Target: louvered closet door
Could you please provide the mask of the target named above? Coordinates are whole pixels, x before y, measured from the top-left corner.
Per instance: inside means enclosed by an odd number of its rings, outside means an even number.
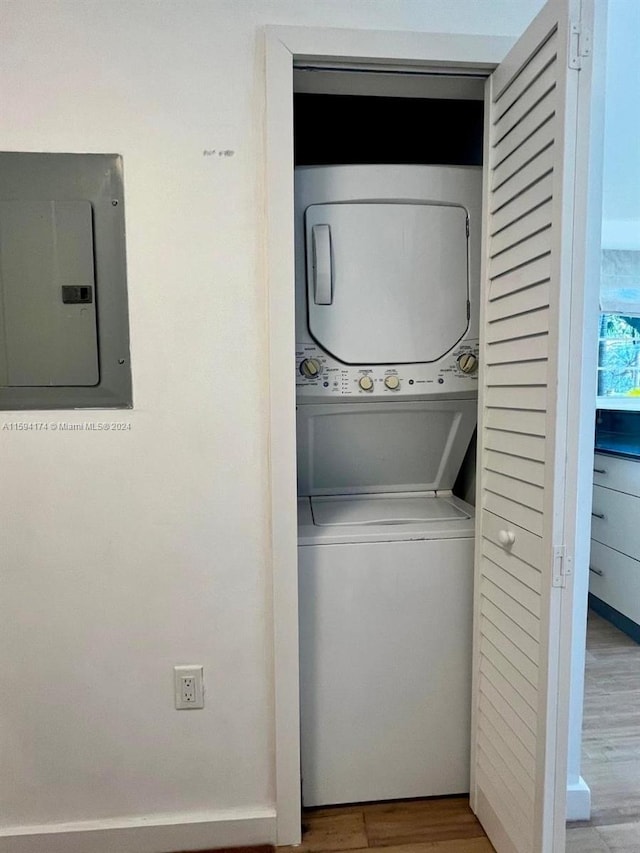
[[[557,612],[561,591],[553,586],[554,548],[562,544],[562,512],[565,484],[561,474],[568,423],[562,380],[566,372],[572,219],[573,114],[577,95],[577,71],[569,70],[567,53],[569,2],[554,2],[545,7],[490,80],[486,256],[483,286],[481,371],[480,491],[476,559],[472,775],[472,804],[499,853],[550,853],[553,848],[557,671],[559,626]]]

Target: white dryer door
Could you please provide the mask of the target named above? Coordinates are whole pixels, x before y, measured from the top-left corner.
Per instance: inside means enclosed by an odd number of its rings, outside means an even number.
[[[467,330],[469,297],[467,211],[460,205],[411,202],[356,202],[313,205],[307,207],[305,220],[307,267],[308,318],[310,332],[319,344],[336,358],[347,364],[379,364],[431,362],[441,358],[457,344]]]

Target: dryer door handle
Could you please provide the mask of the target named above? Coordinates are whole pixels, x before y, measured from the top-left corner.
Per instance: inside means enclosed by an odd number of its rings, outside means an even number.
[[[332,305],[332,278],[330,225],[313,225],[312,232],[314,289],[314,302],[318,305]]]

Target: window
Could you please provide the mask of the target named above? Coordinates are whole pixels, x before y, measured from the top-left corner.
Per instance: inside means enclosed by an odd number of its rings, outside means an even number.
[[[598,408],[613,409],[617,408],[640,409],[640,317],[632,317],[609,313],[602,313],[600,319],[598,365]]]

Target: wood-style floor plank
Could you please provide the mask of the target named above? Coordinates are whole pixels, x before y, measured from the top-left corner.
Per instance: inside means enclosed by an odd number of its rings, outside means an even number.
[[[410,803],[406,804],[396,803],[371,808],[365,812],[365,824],[370,847],[411,844],[416,842],[458,840],[484,836],[484,831],[470,808],[466,798],[427,799],[420,804]]]
[[[365,831],[364,816],[361,810],[355,809],[349,812],[334,815],[328,814],[316,815],[311,812],[303,815],[303,848],[310,853],[318,853],[318,851],[331,851],[354,850],[368,846],[368,841]]]
[[[640,849],[640,822],[611,825],[597,827],[597,831],[607,846],[606,849],[612,853],[637,853]]]
[[[569,827],[567,831],[566,849],[566,853],[609,853],[609,849],[595,827]]]
[[[283,848],[285,853],[363,853],[374,848],[384,848],[384,853],[495,853],[479,823],[471,811],[467,797],[445,797],[419,800],[358,804],[349,806],[322,807],[304,810],[302,819],[303,831],[302,845],[297,848]]]
[[[433,844],[433,848],[434,853],[495,853],[495,850],[485,835],[484,837],[467,838],[460,840],[437,841]]]
[[[640,822],[640,646],[597,614],[590,612],[588,622],[583,733],[583,753],[582,774],[592,790],[592,806],[591,825],[599,825]],[[636,847],[640,851],[640,836]]]
[[[601,617],[590,611],[588,617],[582,755],[582,774],[591,789],[592,803],[591,820],[580,824],[569,824],[567,831],[567,853],[640,853],[640,646]]]

